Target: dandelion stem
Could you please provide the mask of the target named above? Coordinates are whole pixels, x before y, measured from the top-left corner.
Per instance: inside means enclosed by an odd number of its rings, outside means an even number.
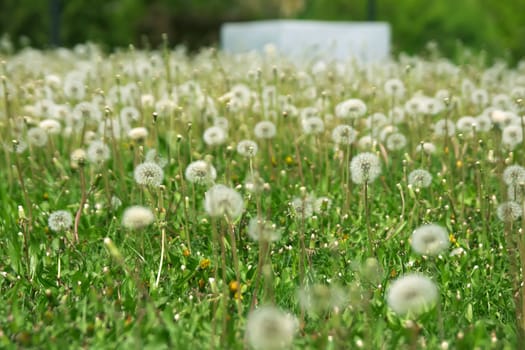
[[[160,258],[159,267],[155,284],[155,288],[158,288],[161,274],[163,263],[165,247],[165,235],[166,235],[165,231],[165,227],[163,226],[161,229],[161,254]]]
[[[374,238],[372,234],[370,224],[368,196],[368,181],[363,182],[364,197],[365,217],[367,233],[368,238],[369,242],[369,254],[371,257],[375,255],[375,245]]]
[[[82,212],[83,209],[87,199],[86,188],[86,184],[83,164],[79,164],[79,168],[78,168],[80,180],[81,194],[81,199],[79,205],[79,207],[76,213],[74,223],[74,230],[73,232],[74,242],[77,243],[79,242],[78,227]]]

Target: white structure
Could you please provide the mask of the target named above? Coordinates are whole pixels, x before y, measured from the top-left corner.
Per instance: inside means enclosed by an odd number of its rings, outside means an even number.
[[[297,20],[270,20],[264,21],[229,23],[224,24],[221,29],[221,45],[226,52],[233,53],[245,52],[254,50],[261,51],[269,44],[273,44],[280,53],[295,58],[329,58],[345,60],[350,56],[355,56],[359,61],[369,62],[387,59],[390,53],[390,39],[391,35],[389,23],[383,22],[332,22]]]

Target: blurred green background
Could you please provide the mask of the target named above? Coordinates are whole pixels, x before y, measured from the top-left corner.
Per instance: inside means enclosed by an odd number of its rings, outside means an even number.
[[[161,33],[167,33],[172,44],[184,44],[193,51],[204,45],[214,45],[218,44],[220,24],[226,21],[240,21],[273,18],[287,18],[364,21],[370,18],[381,21],[389,21],[392,27],[394,52],[416,53],[421,51],[430,40],[436,42],[444,55],[454,58],[462,46],[487,53],[489,57],[502,57],[515,61],[525,56],[525,0],[436,0],[432,1],[412,0],[372,0],[376,7],[370,8],[370,0],[135,0],[0,0],[0,33],[7,33],[17,49],[28,44],[40,48],[47,48],[58,44],[65,47],[88,41],[99,43],[108,49],[133,44],[139,47],[156,47],[161,40]]]

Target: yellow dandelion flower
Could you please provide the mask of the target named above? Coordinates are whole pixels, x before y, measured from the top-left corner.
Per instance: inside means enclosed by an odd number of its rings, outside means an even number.
[[[199,266],[202,270],[207,269],[210,265],[211,264],[210,260],[206,258],[206,259],[201,260],[199,264]]]

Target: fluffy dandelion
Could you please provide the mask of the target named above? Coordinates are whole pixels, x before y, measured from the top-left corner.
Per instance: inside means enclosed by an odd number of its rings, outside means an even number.
[[[365,152],[357,155],[353,157],[350,166],[352,181],[357,184],[370,183],[374,181],[381,173],[381,163],[379,159],[374,153]]]
[[[478,131],[477,119],[473,117],[469,116],[463,116],[457,120],[456,125],[458,132],[460,132],[469,137],[473,137],[474,131]]]
[[[322,119],[318,117],[310,117],[302,120],[302,124],[303,132],[306,134],[319,134],[323,132],[324,130],[324,123]]]
[[[346,125],[342,124],[344,125],[339,125],[334,128],[331,135],[334,142],[334,143],[344,145],[348,145],[352,143],[356,140],[357,135],[357,131],[349,125]]]
[[[254,157],[258,151],[258,147],[257,143],[251,140],[241,140],[237,145],[237,151],[241,156],[248,157]]]
[[[427,277],[419,274],[407,274],[394,281],[390,286],[387,292],[387,302],[389,306],[393,311],[402,316],[407,315],[416,316],[426,311],[435,305],[438,299],[438,290],[434,282]]]
[[[262,218],[256,217],[250,220],[247,231],[249,236],[255,241],[259,241],[272,242],[279,240],[281,236],[281,230],[277,228],[275,224],[269,221]]]
[[[70,155],[70,163],[71,167],[75,169],[79,167],[79,165],[80,165],[85,162],[87,155],[86,151],[83,149],[75,149]]]
[[[204,206],[207,213],[213,217],[218,217],[227,216],[232,219],[236,219],[243,213],[244,207],[244,202],[242,196],[235,190],[224,185],[218,184],[210,188],[205,194]]]
[[[416,169],[412,171],[411,171],[408,176],[408,184],[414,187],[419,188],[426,188],[430,186],[432,180],[432,176],[427,170],[423,169]]]
[[[385,82],[384,87],[385,93],[389,96],[390,96],[398,98],[402,98],[404,95],[405,91],[405,87],[403,82],[399,79],[390,79]]]
[[[420,152],[422,152],[428,155],[432,154],[436,152],[436,147],[433,143],[429,142],[425,142],[421,144],[420,143],[417,147],[417,151]]]
[[[213,183],[217,176],[216,170],[212,165],[207,162],[203,160],[199,160],[191,163],[187,166],[185,172],[185,179],[191,183],[200,184],[206,184]]]
[[[46,131],[48,135],[58,135],[60,132],[62,128],[60,122],[54,119],[45,119],[39,123],[39,128],[40,128]]]
[[[294,336],[298,328],[298,322],[294,317],[272,306],[263,306],[249,313],[247,320],[246,329],[246,335],[248,342],[253,349],[260,350],[273,350],[286,349],[291,346]]]
[[[30,145],[37,147],[43,147],[47,144],[48,140],[48,135],[46,131],[42,128],[38,127],[34,127],[30,129],[29,129],[27,133],[27,140]]]
[[[509,201],[510,202],[505,202],[500,204],[498,207],[496,212],[497,216],[501,221],[506,222],[511,222],[515,221],[520,218],[522,214],[522,210],[520,205],[519,204],[515,202]]]
[[[343,306],[347,300],[345,293],[340,287],[332,285],[330,286],[322,284],[315,284],[299,290],[298,295],[299,303],[303,309],[312,314],[320,314],[334,310]]]
[[[72,226],[73,222],[73,217],[71,213],[67,211],[63,210],[59,210],[51,213],[48,218],[48,225],[49,229],[55,232],[60,232],[64,231],[68,229]]]
[[[411,239],[411,244],[414,251],[420,255],[435,256],[441,253],[449,247],[449,237],[446,229],[440,225],[434,224],[429,224],[418,227],[413,233]]]
[[[110,149],[105,143],[101,141],[96,140],[91,142],[88,148],[87,153],[87,159],[92,163],[98,164],[104,162],[110,158]]]
[[[367,111],[366,104],[362,100],[358,99],[348,99],[336,105],[335,110],[335,115],[339,118],[343,119],[354,118],[358,118],[364,115]]]
[[[261,121],[255,125],[254,132],[256,137],[262,139],[270,139],[274,137],[276,133],[276,128],[274,123],[270,121]]]
[[[315,198],[314,198],[310,196],[305,197],[307,198],[303,198],[297,197],[292,200],[291,205],[292,209],[296,216],[300,217],[307,218],[312,216],[314,212],[314,208]]]
[[[214,146],[223,144],[226,140],[226,133],[223,128],[222,128],[218,126],[212,126],[205,130],[203,137],[205,143],[210,146]]]
[[[523,141],[523,132],[521,126],[517,125],[509,125],[504,128],[502,132],[502,143],[510,149],[512,150],[516,148],[517,145],[522,143]]]
[[[395,151],[403,149],[406,145],[407,144],[407,140],[405,136],[403,134],[399,133],[393,133],[387,137],[386,142],[386,148],[392,151]]]
[[[122,219],[122,224],[125,228],[133,230],[141,229],[150,225],[155,219],[153,212],[149,208],[137,205],[129,207],[124,211]]]
[[[329,198],[327,197],[317,197],[314,203],[314,212],[320,214],[326,214],[329,210],[333,201]]]
[[[146,139],[148,135],[148,131],[146,128],[142,127],[138,127],[131,129],[128,133],[128,137],[133,141],[138,142],[142,142]]]
[[[518,165],[511,165],[506,167],[503,173],[503,179],[506,184],[510,186],[510,185],[515,186],[525,183],[525,167]]]
[[[147,162],[140,164],[135,168],[134,173],[134,178],[137,184],[145,186],[155,187],[159,187],[162,183],[164,175],[163,169],[157,164],[153,162]]]
[[[444,119],[439,119],[434,125],[434,134],[439,137],[444,136],[453,136],[455,132],[455,125],[452,121]]]

